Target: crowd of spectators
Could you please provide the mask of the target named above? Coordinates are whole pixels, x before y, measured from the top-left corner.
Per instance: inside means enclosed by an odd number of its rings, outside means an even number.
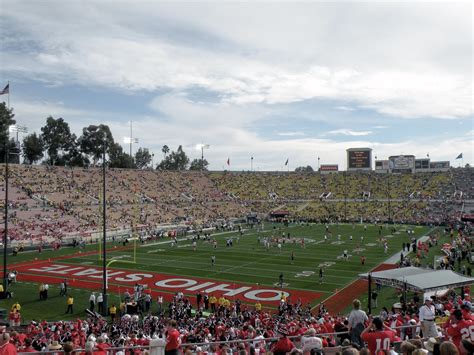
[[[250,213],[256,213],[264,217],[274,210],[287,210],[290,218],[317,221],[342,220],[374,222],[389,220],[406,223],[438,224],[457,217],[463,200],[473,196],[473,188],[467,182],[472,180],[473,169],[466,168],[440,172],[396,175],[371,173],[342,173],[323,175],[319,174],[289,173],[188,172],[111,169],[107,170],[107,189],[106,193],[108,224],[109,230],[126,230],[140,227],[144,228],[171,223],[186,223],[190,225],[207,225],[218,221],[244,217]],[[27,245],[50,242],[72,236],[88,238],[101,226],[101,169],[93,168],[87,169],[43,166],[11,165],[9,188],[10,227],[9,232],[10,242]],[[0,180],[1,189],[5,189],[3,176]]]
[[[32,322],[21,328],[0,329],[0,351],[8,355],[17,352],[52,351],[71,351],[80,349],[84,353],[105,354],[111,347],[146,347],[142,349],[135,349],[129,353],[145,353],[148,346],[161,343],[169,351],[179,351],[185,354],[254,354],[270,352],[276,354],[310,354],[339,351],[345,354],[472,354],[474,347],[474,317],[471,313],[472,306],[469,295],[469,290],[465,289],[461,295],[457,295],[452,291],[444,296],[421,299],[417,293],[407,304],[396,304],[390,309],[383,307],[378,315],[369,316],[363,311],[359,300],[353,300],[353,310],[347,315],[330,315],[322,304],[314,310],[282,298],[278,314],[253,306],[245,305],[235,301],[225,303],[209,314],[211,310],[204,302],[187,299],[181,294],[176,294],[166,311],[161,304],[154,305],[143,315],[126,313],[127,308],[121,310],[120,316],[112,319],[90,312],[91,316],[84,320],[49,322]],[[13,347],[7,353],[1,349],[6,346]],[[442,351],[449,346],[451,352]]]

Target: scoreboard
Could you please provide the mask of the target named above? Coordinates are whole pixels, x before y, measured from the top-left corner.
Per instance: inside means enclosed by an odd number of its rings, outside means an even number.
[[[347,166],[348,170],[372,170],[372,148],[351,148],[347,150]]]
[[[389,159],[389,167],[391,172],[396,172],[400,173],[405,172],[409,172],[413,173],[415,169],[415,156],[413,155],[400,155],[398,156],[390,156]]]

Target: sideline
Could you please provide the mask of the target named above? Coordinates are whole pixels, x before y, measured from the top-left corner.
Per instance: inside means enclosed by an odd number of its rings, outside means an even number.
[[[320,306],[323,302],[325,304],[333,298],[341,297],[341,294],[353,286],[356,282],[361,281],[359,278],[357,278],[346,286],[337,292],[331,295],[317,304],[311,308],[311,311],[316,308]],[[400,250],[400,252],[394,254],[388,259],[383,261],[367,272],[369,273],[378,268],[384,264],[390,264],[394,265],[399,260],[400,254],[404,251]],[[422,241],[428,239],[428,235],[433,231],[440,227],[433,227],[417,239],[417,242],[421,240]],[[408,251],[404,256],[412,252]],[[365,293],[364,291],[361,295]],[[395,260],[395,262],[392,261]]]

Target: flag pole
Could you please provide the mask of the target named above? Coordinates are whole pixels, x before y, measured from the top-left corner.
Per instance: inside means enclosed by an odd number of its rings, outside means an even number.
[[[10,109],[10,89],[9,84],[10,84],[9,80],[7,84],[8,88],[8,92],[7,103],[7,108]]]

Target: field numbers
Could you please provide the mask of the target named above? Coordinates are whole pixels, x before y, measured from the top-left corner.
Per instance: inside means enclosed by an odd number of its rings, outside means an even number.
[[[301,272],[296,274],[295,277],[296,278],[304,277],[308,277],[312,276],[315,272],[311,271],[303,271]]]

